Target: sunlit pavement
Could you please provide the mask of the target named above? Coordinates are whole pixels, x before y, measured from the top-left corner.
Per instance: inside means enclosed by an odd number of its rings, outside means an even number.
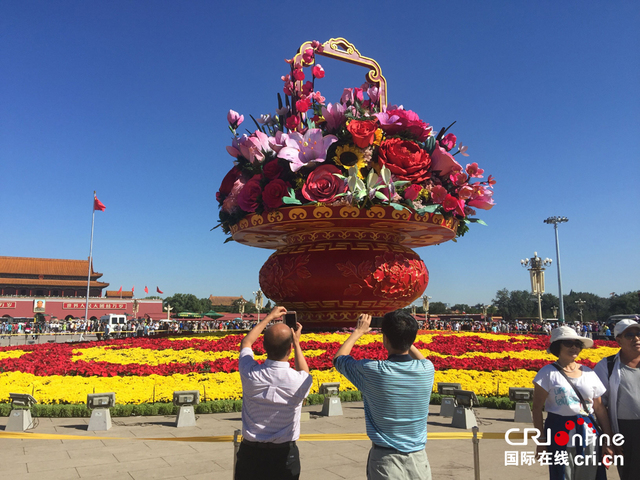
[[[93,478],[138,480],[151,479],[231,479],[233,468],[233,444],[229,442],[218,443],[139,440],[134,438],[173,437],[229,436],[242,426],[240,413],[198,415],[197,426],[178,429],[173,426],[174,417],[143,417],[113,418],[113,428],[106,432],[87,432],[88,418],[37,419],[38,424],[31,432],[83,436],[83,440],[50,440],[0,439],[0,450],[4,454],[0,469],[0,478],[23,479],[64,479]],[[317,480],[346,479],[357,480],[366,478],[365,470],[370,441],[299,441],[303,479]],[[547,466],[505,466],[505,451],[527,452],[536,450],[532,442],[527,446],[510,446],[503,439],[495,440],[481,440],[479,445],[481,476],[482,480],[548,479]],[[472,440],[441,440],[431,439],[426,445],[434,479],[474,479]],[[363,402],[343,403],[344,416],[324,417],[319,415],[322,406],[307,406],[302,410],[310,413],[310,420],[301,423],[301,434],[340,434],[365,432]],[[530,426],[512,422],[514,412],[479,408],[476,412],[481,432],[505,432],[510,428]],[[438,416],[439,406],[430,406],[429,432],[459,433],[465,431],[450,427],[451,419]],[[609,470],[609,479],[619,479],[614,467]],[[92,440],[92,437],[126,437],[110,440]],[[0,425],[7,424],[5,418],[0,420]]]

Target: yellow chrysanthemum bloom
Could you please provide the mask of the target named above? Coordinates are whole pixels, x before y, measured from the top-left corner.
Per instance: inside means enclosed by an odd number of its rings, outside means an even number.
[[[336,148],[336,153],[333,159],[336,165],[340,166],[347,170],[352,167],[356,166],[359,178],[364,178],[360,170],[366,166],[366,163],[363,150],[353,145],[341,145]]]
[[[383,137],[383,133],[382,129],[378,128],[375,132],[375,137],[373,143],[374,145],[378,146],[381,144]]]

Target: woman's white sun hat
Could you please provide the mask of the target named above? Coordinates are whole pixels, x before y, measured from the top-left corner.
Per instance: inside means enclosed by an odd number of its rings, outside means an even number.
[[[583,348],[591,348],[594,343],[592,339],[584,337],[578,335],[576,331],[570,327],[565,326],[561,326],[556,328],[551,331],[551,336],[550,345],[558,341],[567,340],[580,340],[583,344]],[[547,349],[547,353],[551,353],[549,349]]]

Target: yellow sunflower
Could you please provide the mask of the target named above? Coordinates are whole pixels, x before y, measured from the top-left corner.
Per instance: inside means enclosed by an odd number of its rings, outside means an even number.
[[[364,157],[364,151],[354,145],[341,145],[336,148],[335,155],[333,159],[336,165],[340,166],[347,170],[355,165],[358,171],[358,175],[362,180],[363,176],[360,170],[366,166],[366,161]]]

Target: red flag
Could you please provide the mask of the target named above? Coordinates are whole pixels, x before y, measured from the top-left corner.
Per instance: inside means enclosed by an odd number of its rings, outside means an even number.
[[[122,293],[122,291],[123,287],[121,286],[118,292],[120,296]]]
[[[94,203],[93,210],[105,211],[106,208],[104,204],[99,200],[97,198],[94,191]]]
[[[132,291],[133,294],[134,292],[134,288],[135,288],[133,285],[131,292]]]
[[[157,293],[163,294],[163,293],[159,288],[158,286],[157,288]]]
[[[149,293],[148,288],[149,287],[145,286],[144,290],[147,295]]]

